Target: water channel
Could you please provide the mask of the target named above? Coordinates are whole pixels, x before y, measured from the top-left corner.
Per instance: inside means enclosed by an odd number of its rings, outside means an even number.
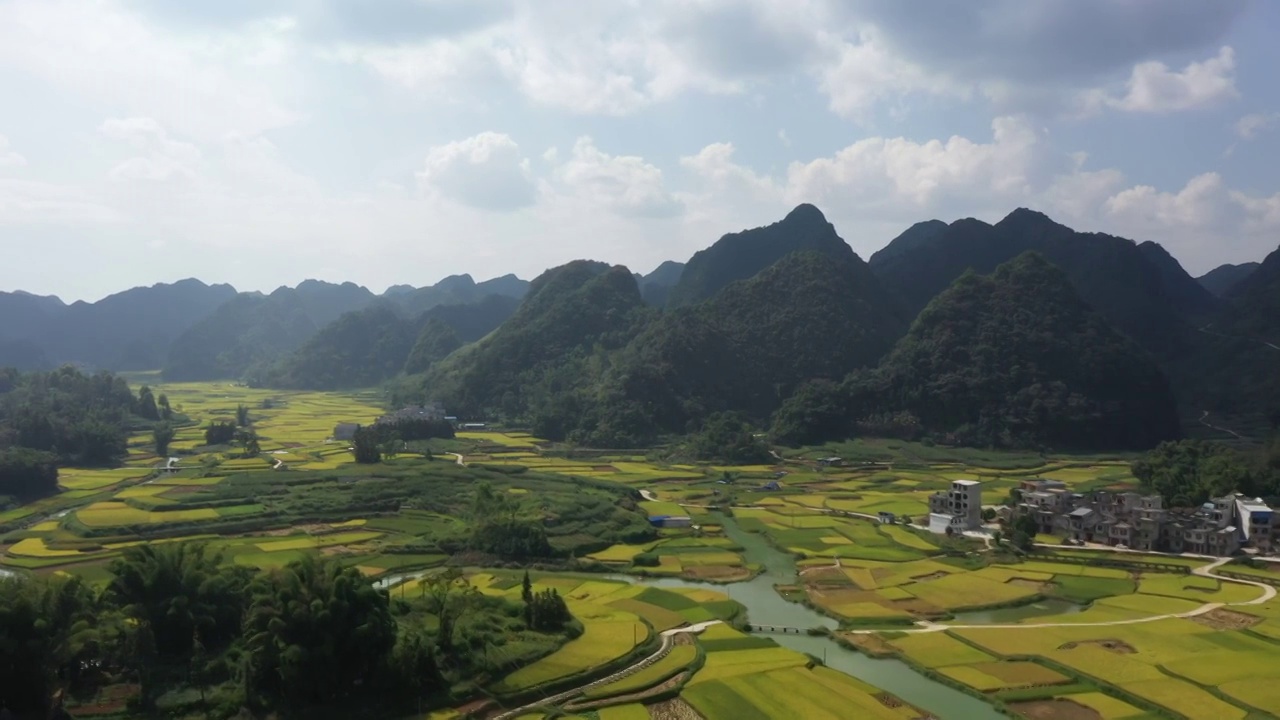
[[[924,676],[899,660],[874,658],[846,648],[825,636],[780,634],[769,636],[781,645],[823,659],[826,665],[886,691],[942,720],[1006,720],[1005,716],[980,700]],[[774,589],[774,585],[795,583],[797,570],[794,557],[775,549],[763,536],[741,530],[731,517],[718,518],[727,536],[744,549],[743,556],[748,563],[759,564],[765,570],[751,580],[728,584],[701,583],[674,578],[640,578],[624,575],[609,575],[610,579],[661,587],[706,588],[724,592],[747,608],[749,622],[756,624],[808,628],[820,626],[833,629],[838,626],[836,621],[803,605],[787,601]],[[1058,600],[1046,600],[1032,605],[959,614],[952,622],[967,624],[996,624],[1045,615],[1079,612],[1081,606]],[[381,587],[391,587],[405,580],[423,576],[431,570],[388,577],[376,584]]]
[[[943,720],[1003,720],[1004,716],[982,701],[923,676],[899,660],[873,658],[841,646],[830,637],[784,634],[769,636],[783,646],[824,659],[826,665],[889,692]],[[836,621],[800,604],[787,601],[774,589],[774,585],[795,583],[796,565],[793,557],[774,548],[763,536],[741,530],[731,518],[725,517],[722,522],[727,536],[744,549],[743,555],[747,562],[760,564],[765,570],[751,580],[730,584],[713,585],[671,578],[647,579],[640,582],[661,587],[697,587],[717,589],[745,606],[751,623],[807,628],[819,626],[835,629]],[[975,612],[965,622],[1004,622],[1013,618],[998,615],[991,619],[971,619]]]

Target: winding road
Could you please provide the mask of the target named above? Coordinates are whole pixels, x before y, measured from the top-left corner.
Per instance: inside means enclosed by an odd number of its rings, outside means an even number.
[[[1140,624],[1168,619],[1196,617],[1224,607],[1233,606],[1256,606],[1273,600],[1277,594],[1277,588],[1265,583],[1225,577],[1213,572],[1218,568],[1229,562],[1231,558],[1219,558],[1214,563],[1192,569],[1192,574],[1215,579],[1220,581],[1254,586],[1262,589],[1262,593],[1256,599],[1234,603],[1207,603],[1198,608],[1184,613],[1166,614],[1134,619],[1087,623],[1037,623],[1015,624],[953,624],[924,621],[918,622],[919,627],[900,631],[907,633],[924,633],[937,632],[955,629],[1025,629],[1059,627],[1101,627]],[[884,630],[851,630],[846,632],[853,634],[873,634]]]
[[[720,624],[719,619],[664,631],[660,633],[662,640],[659,649],[649,656],[635,664],[605,677],[539,700],[494,716],[489,720],[509,720],[541,707],[547,707],[560,704],[584,692],[588,689],[612,683],[630,676],[650,666],[665,657],[674,646],[674,639],[676,635],[688,633],[699,633],[711,625]]]

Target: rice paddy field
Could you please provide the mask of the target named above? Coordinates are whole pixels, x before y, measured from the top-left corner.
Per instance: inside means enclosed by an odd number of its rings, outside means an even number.
[[[446,539],[467,531],[465,518],[443,511],[481,477],[520,502],[571,502],[594,484],[634,490],[626,512],[690,518],[686,526],[664,527],[633,541],[607,546],[573,518],[559,518],[553,547],[590,547],[577,557],[603,571],[724,583],[745,581],[764,569],[721,527],[727,520],[796,559],[797,583],[778,590],[842,622],[839,635],[868,653],[897,656],[932,677],[1021,716],[1048,720],[1280,717],[1275,665],[1280,656],[1280,602],[1241,605],[1257,597],[1259,588],[1191,574],[1205,560],[1045,548],[1025,560],[970,539],[933,536],[903,521],[924,517],[929,495],[959,479],[979,480],[987,503],[997,503],[1025,478],[1058,479],[1078,490],[1134,488],[1126,457],[1051,458],[862,440],[786,453],[773,465],[717,466],[668,463],[645,455],[581,455],[517,430],[464,431],[451,441],[431,441],[436,460],[401,457],[373,467],[354,465],[347,444],[330,439],[338,422],[368,423],[385,411],[373,394],[278,392],[217,383],[159,386],[192,424],[181,428],[169,454],[179,458],[177,472],[163,472],[146,436],[131,439],[128,458],[117,469],[63,468],[59,495],[0,513],[0,568],[15,572],[66,573],[105,583],[108,563],[129,547],[151,542],[206,542],[234,564],[270,570],[307,555],[335,557],[372,578],[411,577],[393,584],[392,594],[421,592],[422,581],[410,578],[449,561]],[[714,589],[660,588],[592,575],[534,572],[536,589],[556,588],[585,627],[582,637],[490,684],[499,698],[564,687],[585,674],[628,665],[659,647],[661,632],[721,619],[640,673],[592,689],[558,710],[558,717],[639,719],[644,717],[767,718],[915,718],[925,714],[883,691],[727,623],[742,622],[741,607]],[[205,448],[202,428],[212,420],[233,418],[238,405],[248,405],[263,453],[247,458],[233,448]],[[485,594],[519,594],[516,571],[471,569],[471,584]],[[1280,569],[1234,565],[1222,568],[1232,576],[1280,584]],[[396,505],[378,504],[379,492],[394,483],[422,486]],[[1222,607],[1192,617],[1151,618],[1190,613],[1213,603]],[[947,629],[917,633],[920,623],[942,623]],[[894,513],[898,523],[881,524],[878,513]]]

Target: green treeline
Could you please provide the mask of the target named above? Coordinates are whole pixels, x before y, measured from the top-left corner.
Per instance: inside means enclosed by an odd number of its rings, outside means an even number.
[[[1195,440],[1165,442],[1132,463],[1132,471],[1146,489],[1162,496],[1169,505],[1176,507],[1195,507],[1213,497],[1220,497],[1237,492],[1253,497],[1280,497],[1280,434],[1274,434],[1262,448],[1239,450],[1217,443]]]
[[[526,592],[520,602],[481,595],[454,569],[427,577],[412,591],[395,597],[375,587],[355,569],[310,557],[265,574],[223,563],[223,557],[197,542],[131,547],[110,566],[110,580],[100,592],[73,578],[55,576],[0,580],[0,665],[6,680],[0,684],[0,704],[21,718],[67,717],[60,707],[66,698],[91,697],[100,686],[132,681],[142,689],[131,710],[147,712],[168,692],[189,687],[200,692],[186,704],[210,717],[230,717],[244,709],[286,717],[388,717],[449,700],[450,692],[471,693],[480,679],[497,676],[546,654],[582,631],[558,594]],[[504,652],[491,654],[484,650],[500,643]]]
[[[144,429],[173,416],[166,396],[154,397],[151,390],[144,385],[136,397],[123,379],[109,373],[85,374],[72,367],[64,367],[54,371],[21,373],[11,369],[0,369],[0,507],[6,503],[5,498],[26,501],[57,492],[57,464],[110,465],[126,455],[128,434],[131,430]]]

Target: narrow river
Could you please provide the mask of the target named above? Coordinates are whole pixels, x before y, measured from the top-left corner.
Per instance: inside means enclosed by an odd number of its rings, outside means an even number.
[[[826,660],[826,665],[887,691],[943,720],[1002,720],[1004,716],[982,701],[923,676],[901,661],[875,658],[844,648],[828,637],[804,635],[768,635],[782,645]],[[707,584],[667,578],[638,580],[647,584],[662,587],[701,587],[719,590],[745,606],[751,623],[807,628],[819,626],[835,629],[837,622],[801,604],[787,601],[775,591],[774,585],[795,583],[796,565],[793,557],[776,549],[762,536],[741,530],[732,518],[724,517],[723,526],[728,537],[744,548],[743,554],[748,563],[759,563],[766,570],[751,580],[732,584]],[[996,622],[1004,620],[999,616],[969,621],[978,622]]]
[[[826,665],[889,692],[943,720],[1008,720],[1005,716],[980,700],[924,676],[899,660],[873,658],[845,648],[826,636],[781,634],[769,636],[783,646],[824,659]],[[793,557],[774,548],[763,536],[741,530],[732,517],[723,517],[720,521],[728,537],[744,548],[743,555],[747,562],[761,565],[765,570],[751,580],[728,584],[702,583],[673,578],[641,578],[625,575],[608,575],[612,579],[661,587],[707,588],[727,594],[747,608],[749,623],[806,628],[821,626],[834,629],[838,622],[803,605],[785,600],[773,587],[777,584],[793,584],[796,580],[796,565]],[[1080,608],[1058,601],[1047,601],[1036,605],[964,614],[959,617],[970,623],[1001,623],[1038,615],[1070,612]],[[422,571],[388,577],[375,584],[381,587],[391,587],[407,579],[419,577],[433,571]]]

